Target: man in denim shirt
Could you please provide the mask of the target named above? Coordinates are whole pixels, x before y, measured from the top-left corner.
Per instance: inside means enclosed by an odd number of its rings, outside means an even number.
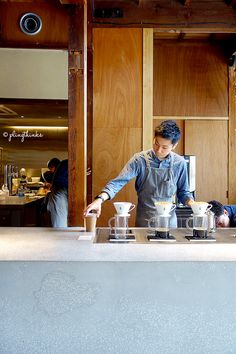
[[[236,227],[236,205],[224,205],[218,201],[214,200],[210,201],[209,200],[209,204],[213,204],[212,205],[211,211],[214,212],[214,213],[216,217],[216,226],[219,227]]]
[[[175,194],[180,202],[186,205],[191,205],[193,198],[189,190],[187,171],[187,167],[184,158],[172,151],[177,145],[181,135],[180,130],[175,121],[167,120],[161,123],[155,130],[155,135],[152,149],[135,154],[128,162],[117,177],[108,182],[101,192],[90,205],[88,205],[84,212],[85,217],[91,210],[95,210],[99,216],[101,212],[101,205],[105,200],[112,199],[131,179],[136,178],[135,187],[138,197],[138,201],[136,217],[136,226],[141,227],[146,227],[150,218],[156,215],[155,201],[167,201],[172,202],[172,199]],[[171,228],[177,226],[176,214],[173,211],[170,223]]]

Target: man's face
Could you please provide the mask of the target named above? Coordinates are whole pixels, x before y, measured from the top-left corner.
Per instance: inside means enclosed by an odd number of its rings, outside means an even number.
[[[156,155],[159,159],[165,159],[166,156],[176,147],[177,143],[176,144],[172,144],[171,140],[167,139],[162,138],[164,137],[157,136],[154,138],[153,145],[153,149]]]
[[[225,213],[220,216],[216,218],[216,226],[219,227],[229,227],[230,224],[230,220],[228,216],[228,212],[226,210],[223,212]]]

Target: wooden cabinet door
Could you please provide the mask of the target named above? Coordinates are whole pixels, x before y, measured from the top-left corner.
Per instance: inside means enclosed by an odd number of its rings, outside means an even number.
[[[196,155],[196,200],[208,201],[214,199],[219,200],[222,204],[227,204],[228,200],[227,194],[228,188],[228,121],[216,120],[202,120],[185,120],[185,155]]]

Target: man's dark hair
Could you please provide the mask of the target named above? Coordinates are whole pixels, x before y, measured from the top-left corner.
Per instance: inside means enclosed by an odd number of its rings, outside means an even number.
[[[155,137],[158,136],[160,136],[164,138],[165,139],[171,140],[172,144],[174,144],[178,142],[180,138],[181,134],[181,132],[177,124],[174,120],[164,120],[160,125],[155,128]]]
[[[42,175],[44,182],[51,183],[52,183],[53,178],[54,174],[54,172],[50,171],[45,171]]]
[[[214,212],[215,216],[218,217],[224,214],[224,205],[218,201],[214,200],[207,202],[212,205],[211,211]]]
[[[47,166],[49,169],[53,167],[57,168],[58,164],[59,166],[60,160],[57,158],[53,158],[49,160],[47,164]]]

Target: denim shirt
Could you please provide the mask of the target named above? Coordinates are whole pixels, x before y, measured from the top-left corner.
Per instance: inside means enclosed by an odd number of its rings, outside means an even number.
[[[236,227],[236,205],[225,205],[224,208],[228,213],[228,216],[230,220],[230,227]]]
[[[135,184],[135,188],[138,195],[141,188],[143,179],[144,179],[146,172],[146,163],[143,152],[135,154],[127,163],[117,177],[109,181],[106,185],[102,190],[102,191],[107,193],[111,200],[131,179],[136,178]],[[151,150],[145,151],[148,157],[150,162],[150,166],[154,168],[168,168],[170,165],[170,153],[173,157],[173,170],[174,180],[178,189],[176,194],[179,202],[185,204],[186,200],[190,198],[193,199],[192,195],[189,191],[189,187],[186,162],[184,158],[174,152],[170,152],[166,159],[160,161],[156,156],[153,149],[149,149]]]

